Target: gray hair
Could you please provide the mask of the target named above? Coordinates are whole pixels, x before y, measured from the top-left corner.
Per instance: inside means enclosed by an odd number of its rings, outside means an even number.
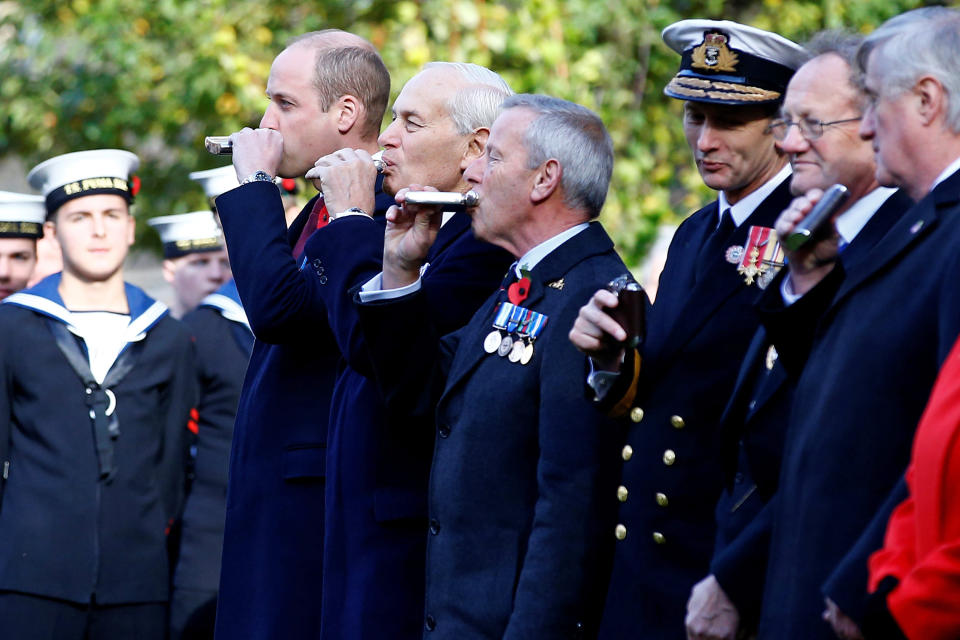
[[[360,132],[363,138],[374,138],[378,135],[389,98],[390,86],[390,76],[378,52],[369,42],[357,35],[336,29],[327,29],[304,34],[291,40],[287,46],[305,46],[313,48],[315,52],[313,84],[317,92],[321,109],[326,112],[334,102],[344,95],[356,96],[366,109]]]
[[[503,101],[514,93],[507,83],[500,75],[485,67],[476,64],[456,62],[438,62],[425,63],[422,70],[435,69],[445,69],[457,73],[467,84],[455,91],[446,104],[447,110],[459,135],[468,135],[478,128],[490,127],[498,115]]]
[[[850,69],[849,83],[856,96],[853,106],[863,111],[866,100],[859,74],[855,71],[857,53],[865,37],[861,35],[840,29],[832,29],[816,33],[804,46],[810,57],[809,60],[827,55],[835,55],[844,61]]]
[[[919,78],[926,75],[933,77],[943,86],[947,100],[946,126],[954,133],[960,133],[960,63],[956,54],[960,49],[960,11],[943,7],[926,7],[904,13],[888,20],[865,38],[856,55],[856,67],[859,74],[865,74],[868,60],[873,56],[873,66],[882,85],[882,93],[895,96],[911,89]]]
[[[562,168],[562,183],[565,205],[587,212],[590,218],[598,217],[605,201],[613,168],[613,147],[611,139],[601,119],[592,111],[578,104],[545,95],[519,94],[504,100],[503,109],[526,108],[537,114],[526,130],[523,143],[528,155],[527,168],[536,168],[551,158],[557,160]]]

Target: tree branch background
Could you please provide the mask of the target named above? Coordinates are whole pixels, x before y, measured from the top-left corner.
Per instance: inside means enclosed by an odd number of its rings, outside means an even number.
[[[203,136],[224,134],[258,123],[266,103],[264,90],[272,59],[290,38],[307,31],[335,27],[353,31],[369,39],[381,52],[392,78],[392,99],[423,63],[432,60],[466,61],[485,65],[501,73],[516,91],[545,93],[582,103],[600,114],[613,136],[616,158],[613,182],[602,217],[628,264],[638,264],[663,223],[675,223],[716,195],[702,185],[682,135],[680,102],[664,97],[661,90],[678,66],[679,58],[660,41],[660,30],[682,18],[732,19],[776,32],[801,42],[820,29],[843,27],[866,33],[890,16],[926,3],[909,0],[774,0],[722,2],[714,0],[503,0],[330,0],[298,3],[257,0],[74,0],[70,2],[23,2],[0,0],[0,158],[17,157],[28,167],[58,153],[102,147],[123,147],[140,155],[142,190],[137,202],[137,217],[144,218],[206,208],[205,196],[186,174],[226,163],[202,150]],[[138,244],[159,248],[156,235],[139,225]]]

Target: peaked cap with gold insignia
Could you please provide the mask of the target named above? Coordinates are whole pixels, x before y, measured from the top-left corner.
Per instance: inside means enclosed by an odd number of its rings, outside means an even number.
[[[691,101],[733,105],[750,105],[776,103],[781,101],[788,83],[794,72],[809,57],[801,46],[777,34],[731,21],[693,19],[680,21],[665,28],[661,37],[667,45],[682,56],[680,69],[664,90],[665,94],[674,98]]]

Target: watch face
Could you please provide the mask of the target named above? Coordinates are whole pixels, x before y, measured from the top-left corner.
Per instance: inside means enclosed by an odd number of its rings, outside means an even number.
[[[268,174],[264,171],[260,170],[254,174],[254,180],[261,181],[265,181],[272,182],[273,178]]]

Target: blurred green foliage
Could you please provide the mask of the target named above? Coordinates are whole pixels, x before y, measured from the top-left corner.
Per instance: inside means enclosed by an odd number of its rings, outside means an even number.
[[[502,73],[518,92],[547,93],[578,102],[598,111],[613,135],[617,158],[611,192],[602,217],[628,263],[639,261],[661,223],[675,222],[714,196],[700,181],[681,133],[679,102],[662,96],[661,89],[675,71],[679,58],[662,44],[659,31],[676,20],[695,17],[732,19],[775,31],[800,42],[822,28],[844,27],[867,32],[892,15],[924,3],[913,0],[673,0],[500,0],[326,0],[314,3],[270,2],[262,0],[118,0],[0,1],[0,156],[17,155],[29,166],[58,153],[100,147],[124,147],[140,155],[143,186],[137,215],[149,217],[205,207],[204,195],[186,173],[224,164],[201,149],[204,135],[223,134],[257,123],[266,104],[264,89],[271,61],[288,39],[303,32],[332,27],[351,30],[371,40],[379,48],[392,75],[394,96],[423,63],[434,59],[476,62]]]

